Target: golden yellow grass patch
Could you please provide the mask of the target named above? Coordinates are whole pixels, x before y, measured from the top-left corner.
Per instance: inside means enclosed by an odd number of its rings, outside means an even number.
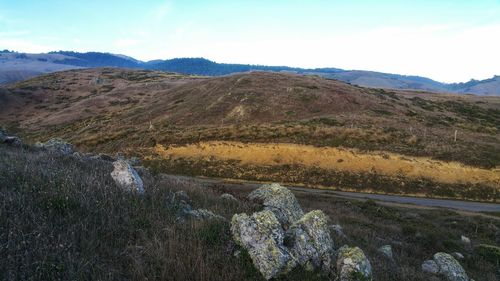
[[[167,148],[159,145],[154,148],[154,152],[164,159],[173,158],[206,158],[214,158],[220,160],[238,160],[242,164],[273,166],[274,165],[296,164],[311,167],[357,173],[362,172],[371,172],[388,176],[402,176],[415,179],[424,178],[437,182],[453,184],[463,183],[484,184],[495,187],[500,187],[500,169],[485,169],[467,166],[456,162],[446,162],[434,160],[426,157],[415,157],[383,152],[362,152],[355,149],[349,149],[330,147],[316,147],[308,145],[281,143],[248,143],[217,141],[212,141],[182,146],[171,146]]]

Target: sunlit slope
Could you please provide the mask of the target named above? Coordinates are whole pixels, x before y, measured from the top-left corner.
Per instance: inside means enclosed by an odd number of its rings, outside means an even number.
[[[103,68],[54,73],[21,82],[0,90],[0,125],[21,136],[28,142],[44,141],[54,137],[62,138],[77,146],[82,151],[121,153],[148,158],[148,164],[167,172],[247,179],[268,180],[373,192],[407,194],[479,200],[496,200],[500,159],[500,98],[363,88],[335,80],[287,73],[253,72],[217,77],[203,77],[151,71]],[[164,157],[156,152],[154,147],[165,147],[170,154]],[[242,144],[222,146],[222,142]],[[198,143],[205,150],[193,149]],[[182,150],[185,155],[174,154]]]

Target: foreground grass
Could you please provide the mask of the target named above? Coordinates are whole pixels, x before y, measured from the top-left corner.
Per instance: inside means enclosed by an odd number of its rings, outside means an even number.
[[[248,279],[246,270],[255,275],[248,260],[236,260],[232,255],[232,246],[227,223],[188,221],[184,223],[176,223],[176,206],[167,204],[167,197],[170,191],[184,189],[195,200],[194,207],[208,207],[215,212],[228,216],[232,213],[244,211],[249,207],[244,204],[230,204],[219,201],[217,195],[189,184],[155,180],[146,182],[148,187],[146,195],[141,197],[125,193],[116,188],[109,174],[112,168],[108,162],[97,160],[80,161],[69,156],[54,155],[36,151],[7,149],[0,147],[0,254],[0,280],[217,280]]]
[[[145,176],[146,194],[142,197],[123,192],[117,188],[109,175],[112,168],[110,162],[51,154],[29,148],[18,149],[0,146],[0,257],[0,280],[262,280],[245,253],[238,257],[232,256],[235,247],[231,240],[228,222],[177,220],[177,206],[168,202],[172,192],[183,189],[188,193],[195,208],[205,208],[229,218],[235,213],[255,211],[257,207],[244,199],[247,191],[219,186],[201,185],[195,182],[160,176],[152,177]],[[323,209],[333,222],[343,224],[347,238],[334,237],[338,246],[345,243],[362,246],[374,266],[375,280],[428,280],[420,271],[420,263],[437,251],[461,251],[467,258],[462,263],[470,275],[477,280],[498,280],[498,261],[487,260],[472,250],[459,243],[460,234],[466,235],[478,243],[494,245],[500,243],[500,221],[478,217],[463,217],[451,212],[401,210],[379,206],[372,202],[363,203],[330,198],[322,195],[296,194],[304,209]],[[386,260],[375,251],[381,244],[392,244],[395,249],[395,263]],[[320,275],[296,270],[283,280],[322,280]],[[223,192],[231,192],[240,199],[240,203],[222,201],[218,196]]]

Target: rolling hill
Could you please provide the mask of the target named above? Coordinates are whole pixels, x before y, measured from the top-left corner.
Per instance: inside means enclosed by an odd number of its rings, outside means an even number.
[[[272,72],[249,72],[217,77],[196,76],[156,71],[109,68],[95,68],[52,73],[10,85],[0,92],[0,125],[19,134],[29,142],[44,141],[53,137],[63,138],[85,151],[125,154],[140,157],[150,167],[162,172],[240,179],[275,181],[346,190],[493,201],[498,200],[500,155],[500,98],[365,88],[322,77]]]
[[[47,54],[28,54],[2,51],[0,55],[0,84],[5,84],[23,80],[40,74],[71,69],[99,67],[114,67],[144,69],[208,76],[218,76],[251,71],[264,71],[283,72],[308,75],[317,75],[322,77],[336,79],[356,85],[367,87],[390,89],[408,89],[440,92],[469,93],[480,95],[500,95],[500,79],[496,76],[490,79],[479,81],[474,80],[464,83],[445,84],[428,78],[416,76],[409,76],[368,71],[352,70],[344,70],[336,68],[327,68],[307,69],[282,66],[273,66],[217,63],[203,58],[178,58],[166,60],[156,60],[145,62],[122,55],[94,52],[82,53],[65,51],[51,52]]]

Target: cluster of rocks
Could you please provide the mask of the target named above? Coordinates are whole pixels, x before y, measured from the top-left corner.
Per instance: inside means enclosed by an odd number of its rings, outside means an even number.
[[[138,164],[140,160],[136,159],[126,160],[122,158],[116,159],[108,155],[102,154],[95,155],[93,154],[88,154],[84,155],[76,151],[73,145],[58,138],[54,138],[44,142],[39,142],[35,144],[35,147],[48,151],[64,155],[72,155],[78,158],[87,158],[95,160],[101,160],[111,162],[113,166],[113,170],[110,174],[117,186],[126,191],[142,194],[145,192],[143,181],[134,167],[133,164]]]
[[[255,266],[267,280],[289,272],[297,266],[301,266],[307,270],[319,270],[324,274],[336,278],[341,281],[372,280],[372,270],[370,262],[362,250],[357,247],[350,247],[346,245],[337,250],[331,237],[326,215],[321,210],[315,210],[305,214],[294,196],[288,189],[277,184],[263,186],[249,194],[249,199],[261,202],[264,210],[249,215],[244,213],[234,215],[231,222],[231,230],[234,241],[248,252]]]
[[[8,134],[8,133],[1,129],[0,130],[0,143],[9,145],[14,146],[21,146],[22,144],[22,142],[20,138],[16,136]]]
[[[49,151],[66,155],[72,154],[76,151],[75,150],[73,145],[62,140],[57,138],[53,138],[43,143],[39,142],[35,144],[35,147],[41,148],[46,150]]]
[[[431,275],[435,275],[444,277],[447,281],[470,281],[470,280],[465,271],[458,261],[451,255],[446,253],[439,252],[434,255],[432,259],[424,261],[421,267],[423,272]]]
[[[195,209],[190,205],[191,200],[186,192],[182,190],[175,192],[170,192],[167,197],[167,205],[177,209],[177,221],[182,222],[187,219],[204,220],[213,220],[211,219],[220,220],[226,220],[225,218],[210,211],[205,209]]]

